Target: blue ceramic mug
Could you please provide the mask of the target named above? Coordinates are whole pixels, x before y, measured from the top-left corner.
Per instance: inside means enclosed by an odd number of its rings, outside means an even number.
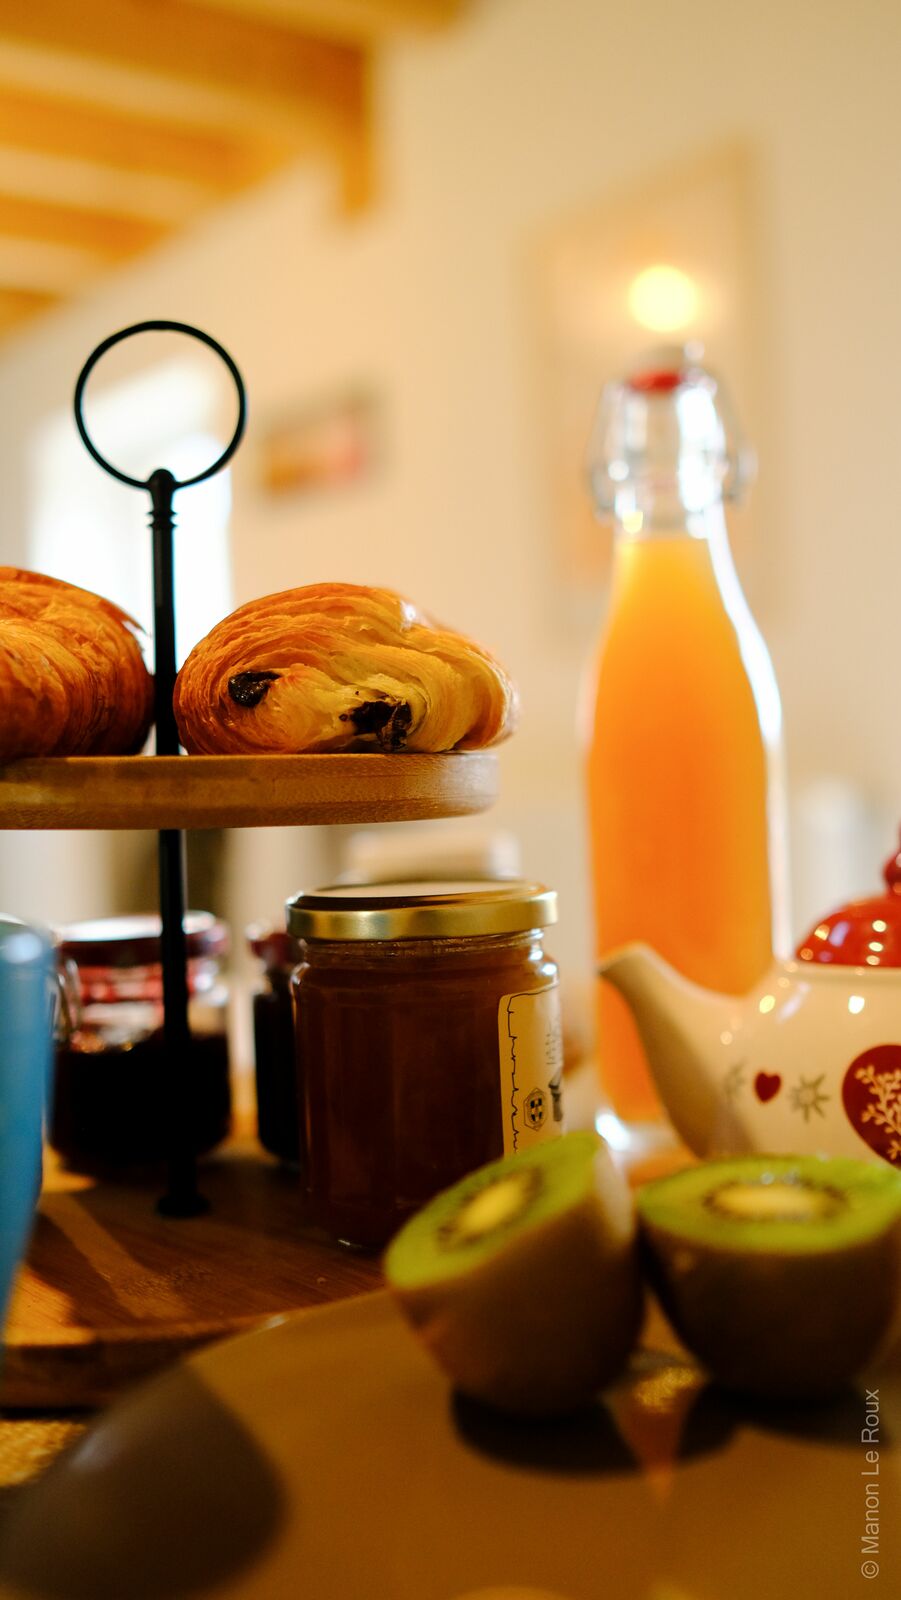
[[[27,1245],[40,1183],[43,1114],[49,1088],[51,1066],[55,971],[53,951],[49,937],[14,918],[0,915],[0,1327],[5,1314],[15,1271]]]

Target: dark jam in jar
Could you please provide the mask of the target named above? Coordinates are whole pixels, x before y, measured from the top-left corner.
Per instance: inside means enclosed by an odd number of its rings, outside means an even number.
[[[562,1129],[561,1075],[562,1059],[556,965],[543,952],[541,929],[556,918],[555,895],[535,884],[480,881],[472,884],[344,886],[316,891],[289,903],[289,928],[302,942],[302,961],[294,975],[297,1054],[305,1108],[306,1188],[311,1221],[345,1243],[378,1248],[423,1202],[483,1163],[554,1135]]]
[[[250,949],[263,964],[265,986],[253,996],[255,1075],[259,1140],[265,1149],[287,1164],[298,1167],[301,1157],[300,1122],[301,1118],[295,1057],[293,1010],[290,983],[292,971],[301,956],[296,943],[285,931],[262,927],[252,927],[247,934]]]
[[[55,1053],[55,1081],[48,1140],[72,1168],[88,1170],[112,1170],[159,1161],[169,1153],[172,1110],[168,1097],[167,1053],[164,1038],[159,918],[147,915],[73,925],[60,930],[58,951],[65,999],[63,1022]],[[210,1150],[228,1136],[231,1102],[226,1024],[227,989],[220,976],[220,960],[227,947],[226,927],[207,914],[190,912],[185,917],[191,1037],[185,1100],[192,1148],[199,1154]]]

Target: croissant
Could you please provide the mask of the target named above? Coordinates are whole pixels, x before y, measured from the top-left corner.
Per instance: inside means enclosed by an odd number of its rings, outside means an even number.
[[[334,583],[293,589],[247,603],[215,627],[190,653],[175,683],[174,710],[182,742],[190,753],[304,753],[346,750],[443,751],[487,746],[511,733],[517,708],[516,692],[506,674],[489,653],[460,634],[441,628],[392,590]]]
[[[13,567],[0,567],[0,763],[26,756],[126,754],[140,750],[152,721],[153,686],[137,640],[137,624],[113,603],[66,582]]]

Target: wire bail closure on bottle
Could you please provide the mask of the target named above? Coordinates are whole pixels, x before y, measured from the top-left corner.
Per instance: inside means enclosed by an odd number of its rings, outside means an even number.
[[[641,510],[643,522],[651,521],[656,510],[664,520],[681,510],[697,514],[718,499],[738,503],[755,474],[755,455],[742,436],[729,399],[720,380],[700,362],[701,350],[695,345],[653,351],[625,377],[606,384],[600,398],[587,453],[588,477],[598,516],[614,515],[622,519]]]

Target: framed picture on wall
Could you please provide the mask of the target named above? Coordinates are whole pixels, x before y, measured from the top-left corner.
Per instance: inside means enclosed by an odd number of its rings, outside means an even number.
[[[364,387],[342,390],[296,409],[270,426],[263,437],[260,460],[260,477],[263,488],[272,496],[297,496],[328,491],[365,481],[376,471],[382,456],[381,406],[374,390]]]

